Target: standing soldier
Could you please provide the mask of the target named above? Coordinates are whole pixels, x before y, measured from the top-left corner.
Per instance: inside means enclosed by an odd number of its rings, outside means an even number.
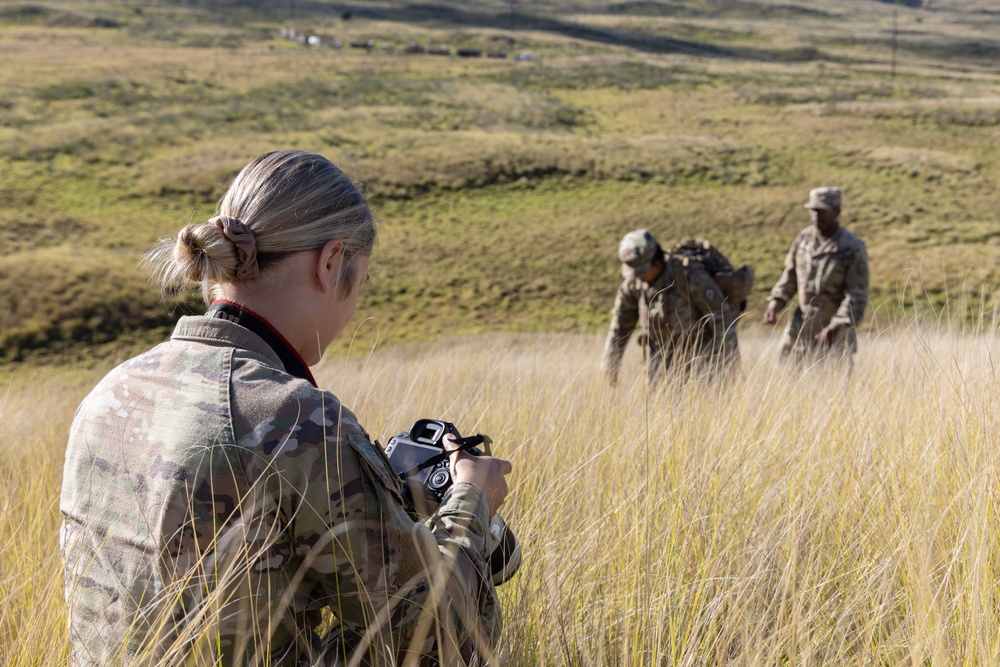
[[[640,320],[645,333],[640,340],[644,347],[648,378],[651,382],[672,365],[676,356],[688,366],[697,361],[708,361],[724,366],[739,359],[733,307],[710,273],[698,262],[690,262],[680,255],[666,253],[648,230],[640,229],[627,233],[620,243],[618,255],[622,263],[623,280],[617,294],[601,366],[612,385],[616,385],[623,352],[636,325]]]
[[[862,320],[868,300],[868,264],[865,244],[855,236],[839,225],[838,218],[841,208],[841,189],[833,187],[821,187],[811,190],[808,203],[803,206],[809,210],[812,225],[799,233],[786,257],[784,271],[772,290],[764,319],[767,324],[776,324],[779,310],[798,293],[798,302],[782,340],[781,352],[782,358],[794,351],[797,360],[809,354],[833,355],[847,360],[849,366],[857,349],[856,327]]]

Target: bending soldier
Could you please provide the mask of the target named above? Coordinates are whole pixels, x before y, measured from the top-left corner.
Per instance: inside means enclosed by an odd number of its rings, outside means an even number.
[[[809,354],[831,355],[843,358],[850,364],[857,347],[856,326],[862,321],[868,300],[868,261],[864,243],[841,226],[838,221],[841,208],[841,189],[833,187],[822,187],[811,190],[809,200],[804,206],[809,212],[812,225],[799,233],[786,256],[784,271],[772,290],[764,319],[767,324],[775,324],[779,310],[797,294],[797,304],[783,336],[781,351],[782,358],[793,352],[798,361]]]
[[[665,252],[648,230],[641,229],[625,234],[618,250],[623,280],[617,293],[601,366],[612,385],[616,384],[624,350],[637,324],[641,322],[644,333],[640,340],[644,348],[648,378],[651,383],[678,359],[688,371],[700,367],[711,372],[714,365],[728,365],[738,360],[738,347],[733,306],[713,277],[700,262],[688,261],[683,255]]]

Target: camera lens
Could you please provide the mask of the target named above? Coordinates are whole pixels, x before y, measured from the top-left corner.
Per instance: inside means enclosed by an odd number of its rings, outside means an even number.
[[[444,469],[438,469],[427,479],[427,486],[434,490],[440,490],[446,488],[450,481],[450,476],[448,470]]]
[[[521,546],[512,530],[508,527],[498,513],[491,520],[490,535],[486,544],[493,547],[489,557],[489,564],[494,585],[499,586],[511,578],[517,571],[521,563]]]

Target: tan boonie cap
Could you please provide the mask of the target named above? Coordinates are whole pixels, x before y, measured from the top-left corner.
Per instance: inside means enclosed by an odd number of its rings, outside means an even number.
[[[841,192],[840,188],[834,187],[819,187],[811,190],[809,196],[809,200],[803,207],[807,209],[841,209]]]
[[[659,244],[649,231],[645,229],[639,229],[628,233],[623,237],[619,245],[618,256],[622,264],[622,276],[627,279],[633,279],[644,274],[650,270],[659,249]]]

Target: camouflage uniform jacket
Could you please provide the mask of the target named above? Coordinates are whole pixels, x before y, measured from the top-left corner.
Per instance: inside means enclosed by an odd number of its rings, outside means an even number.
[[[868,300],[868,263],[865,245],[862,241],[842,227],[829,239],[824,239],[812,225],[799,233],[786,256],[784,271],[771,292],[769,305],[780,309],[797,294],[797,307],[785,332],[782,344],[783,354],[792,350],[801,355],[816,346],[815,336],[827,325],[833,324],[837,331],[832,347],[851,352],[857,349],[855,326],[862,321]]]
[[[709,273],[697,263],[686,263],[682,257],[670,255],[665,258],[664,271],[649,285],[638,279],[625,279],[621,284],[615,300],[610,327],[605,343],[602,368],[616,381],[626,345],[637,324],[641,322],[645,335],[647,373],[650,380],[654,379],[663,368],[669,367],[677,354],[686,362],[698,358],[722,358],[732,361],[738,356],[734,311]]]
[[[64,523],[60,534],[74,664],[296,665],[345,664],[355,649],[365,654],[364,664],[396,664],[407,650],[437,655],[447,665],[467,660],[472,634],[487,651],[499,628],[494,588],[480,576],[489,512],[482,492],[474,484],[456,484],[435,514],[425,522],[414,521],[404,505],[399,482],[383,452],[335,396],[285,372],[275,352],[252,332],[226,320],[187,316],[179,322],[171,339],[109,372],[78,408],[70,433],[61,500]]]

